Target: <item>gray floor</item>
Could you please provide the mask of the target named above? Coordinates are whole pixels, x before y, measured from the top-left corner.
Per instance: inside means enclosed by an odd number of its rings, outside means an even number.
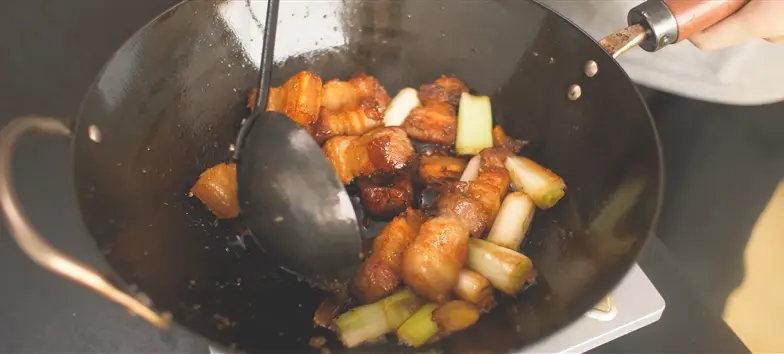
[[[754,225],[784,174],[784,103],[750,107],[727,106],[690,100],[645,89],[645,93],[659,130],[665,155],[666,188],[663,213],[659,223],[657,234],[668,247],[711,309],[721,315],[727,295],[741,283],[744,274],[743,253]]]

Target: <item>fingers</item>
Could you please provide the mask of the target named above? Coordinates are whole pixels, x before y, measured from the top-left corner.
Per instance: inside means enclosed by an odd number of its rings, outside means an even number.
[[[773,43],[784,43],[784,35],[780,36],[765,38],[766,41]]]
[[[784,32],[784,1],[770,0],[752,0],[736,13],[726,19],[707,29],[688,38],[698,49],[709,50],[724,48],[756,39],[765,38],[772,42],[779,42],[783,40]]]

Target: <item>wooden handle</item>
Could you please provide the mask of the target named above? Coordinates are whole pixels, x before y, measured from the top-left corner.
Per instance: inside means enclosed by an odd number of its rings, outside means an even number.
[[[663,1],[675,18],[678,28],[678,36],[677,41],[683,40],[698,32],[702,31],[728,17],[736,12],[746,4],[750,0],[663,0]]]

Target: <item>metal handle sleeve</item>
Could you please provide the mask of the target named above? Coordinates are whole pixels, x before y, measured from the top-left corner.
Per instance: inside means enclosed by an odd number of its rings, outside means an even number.
[[[649,30],[649,36],[639,45],[645,50],[651,52],[659,50],[669,45],[683,40],[723,20],[736,12],[750,0],[648,0],[630,10],[627,20],[629,25],[642,24]]]

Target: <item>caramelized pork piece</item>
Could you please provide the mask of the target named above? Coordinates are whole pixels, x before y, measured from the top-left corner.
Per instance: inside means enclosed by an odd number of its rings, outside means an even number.
[[[271,87],[270,90],[267,102],[266,111],[276,111],[281,112],[285,110],[286,98],[285,92],[283,88],[279,87]]]
[[[483,149],[480,153],[481,159],[480,172],[491,171],[506,171],[505,162],[507,158],[515,155],[507,149],[496,147],[491,148]]]
[[[517,140],[513,139],[507,136],[504,131],[500,125],[496,125],[492,130],[493,146],[499,148],[507,150],[515,154],[519,153],[523,146],[527,144],[527,141]]]
[[[489,219],[490,215],[481,202],[473,198],[468,194],[469,186],[469,182],[455,182],[443,190],[436,203],[439,215],[450,215],[455,217],[461,221],[469,231],[471,237],[481,237],[491,224]]]
[[[458,195],[461,193],[480,203],[485,213],[485,218],[481,220],[488,223],[484,225],[477,221],[473,221],[467,226],[471,229],[472,237],[480,237],[488,228],[492,223],[500,208],[501,202],[509,189],[510,177],[504,165],[507,157],[512,155],[510,151],[500,148],[489,148],[481,151],[480,158],[481,162],[479,172],[476,178],[469,182],[464,182],[453,185],[449,191]],[[467,214],[467,211],[461,210],[461,213]],[[465,220],[469,219],[460,218]]]
[[[453,107],[446,103],[436,102],[431,102],[422,107],[417,107],[412,110],[402,125],[402,127],[410,137],[422,141],[435,143],[449,146],[454,145],[456,140],[457,122]]]
[[[329,328],[331,326],[332,322],[337,315],[342,312],[348,303],[348,299],[346,294],[334,294],[323,301],[319,306],[314,314],[313,323],[317,326],[325,328]]]
[[[514,155],[511,151],[500,147],[486,148],[480,152],[481,160],[480,169],[476,179],[470,182],[468,193],[474,198],[480,201],[487,210],[489,219],[492,224],[499,210],[501,202],[508,192],[510,184],[510,177],[505,165],[507,158]]]
[[[437,209],[437,205],[438,201],[443,189],[443,185],[432,185],[426,185],[425,188],[419,191],[418,200],[418,204],[423,213],[430,215],[434,214]]]
[[[471,181],[471,183],[483,183],[488,184],[493,186],[497,191],[496,198],[503,199],[509,191],[510,183],[510,177],[508,171],[498,170],[481,171],[475,180]],[[469,188],[470,191],[470,185]]]
[[[428,143],[426,144],[421,144],[417,147],[417,151],[420,156],[455,156],[454,149],[443,145],[437,144]]]
[[[375,77],[367,75],[363,73],[357,73],[348,81],[358,89],[361,98],[370,98],[377,104],[378,104],[382,113],[387,107],[391,100],[385,89]]]
[[[404,253],[402,268],[402,276],[405,283],[417,294],[434,302],[443,303],[449,300],[451,292],[457,284],[459,272],[465,264],[467,255],[467,247],[469,236],[468,230],[460,220],[453,216],[444,215],[430,219],[423,223],[418,235],[412,244]]]
[[[420,156],[419,174],[420,180],[427,184],[438,184],[453,181],[457,181],[460,177],[467,164],[466,160],[455,157],[443,156]]]
[[[415,156],[415,151],[411,142],[403,130],[396,127],[386,127],[382,128],[378,128],[365,134],[358,139],[356,144],[351,146],[347,152],[351,156],[355,156],[358,160],[362,160],[361,156],[363,152],[367,154],[368,161],[373,166],[374,172],[387,173],[393,173],[406,167],[412,160]],[[357,169],[364,172],[364,168],[361,167]]]
[[[266,111],[277,111],[282,112],[284,109],[284,100],[285,96],[282,87],[271,87],[269,93],[267,102]],[[246,106],[251,110],[251,112],[255,109],[259,91],[258,88],[253,88],[248,92],[247,102]]]
[[[383,125],[383,111],[378,108],[380,107],[371,101],[364,101],[360,104],[352,108],[339,111],[332,111],[323,106],[320,111],[319,120],[312,126],[313,136],[318,143],[322,143],[332,137],[340,135],[360,135],[372,129]]]
[[[278,88],[271,88],[267,109],[269,111],[277,111],[283,113],[296,122],[303,126],[307,126],[314,122],[318,119],[319,109],[321,105],[322,93],[322,79],[317,75],[308,71],[301,71],[287,80],[284,85]]]
[[[481,237],[488,230],[499,211],[501,202],[508,191],[510,178],[505,170],[490,169],[479,173],[475,180],[468,182],[453,182],[443,189],[437,202],[437,207],[440,214],[450,214],[456,216],[465,223],[472,237]]]
[[[465,83],[458,79],[453,77],[448,77],[443,75],[433,83],[421,85],[419,91],[419,98],[424,105],[427,105],[431,102],[447,103],[455,107],[459,104],[461,94],[464,92],[469,92],[468,87]]]
[[[338,112],[343,110],[352,109],[359,105],[360,97],[360,93],[356,86],[349,82],[333,79],[324,84],[323,89],[322,106],[327,109],[333,112]]]
[[[255,109],[257,98],[258,100],[258,88],[253,88],[248,92],[246,107],[252,111]],[[267,110],[271,110],[269,108],[269,103],[267,109]]]
[[[351,182],[358,173],[356,166],[359,163],[356,158],[347,156],[347,152],[350,146],[357,143],[360,137],[354,136],[336,136],[326,141],[322,148],[327,158],[330,162],[335,170],[339,178],[343,184],[347,184]]]
[[[369,176],[374,173],[393,173],[406,167],[415,156],[415,151],[410,141],[404,131],[397,127],[381,127],[373,130],[361,136],[339,136],[329,139],[322,148],[343,183],[348,184],[357,176]]]
[[[466,193],[472,198],[480,202],[487,214],[488,222],[491,226],[500,208],[501,201],[508,191],[510,178],[506,171],[488,171],[484,172],[480,172],[476,179],[470,182]]]
[[[403,172],[381,181],[377,178],[362,177],[358,178],[357,183],[360,190],[360,196],[362,204],[366,210],[373,218],[380,219],[389,219],[394,217],[413,205],[413,187],[410,173]]]
[[[418,235],[420,227],[424,219],[418,211],[413,209],[408,209],[403,213],[396,217],[383,228],[373,243],[372,252],[360,268],[352,284],[352,291],[365,303],[373,303],[390,294],[396,289],[401,282],[403,255]]]
[[[322,143],[332,137],[340,135],[360,135],[375,128],[383,125],[384,111],[390,100],[384,89],[375,78],[362,74],[357,74],[349,81],[331,80],[325,84],[323,90],[324,94],[318,120],[313,127],[313,136],[317,142]]]
[[[219,163],[203,172],[195,184],[190,190],[191,193],[202,201],[207,208],[219,219],[228,219],[238,217],[240,210],[237,195],[236,168],[236,164]]]

